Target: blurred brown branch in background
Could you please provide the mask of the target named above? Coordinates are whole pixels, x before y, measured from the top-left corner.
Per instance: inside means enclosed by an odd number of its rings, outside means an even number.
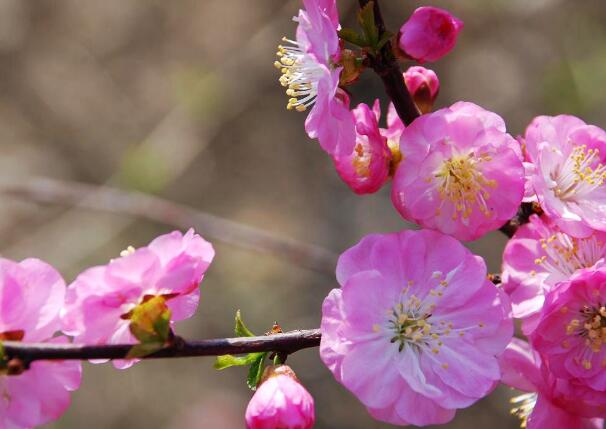
[[[337,255],[321,247],[304,243],[207,213],[183,204],[176,203],[159,197],[136,191],[120,189],[104,185],[95,185],[44,178],[33,178],[23,181],[1,181],[0,186],[0,193],[45,204],[56,204],[143,218],[184,229],[193,228],[207,239],[214,240],[247,249],[266,253],[294,264],[333,277],[336,265]]]

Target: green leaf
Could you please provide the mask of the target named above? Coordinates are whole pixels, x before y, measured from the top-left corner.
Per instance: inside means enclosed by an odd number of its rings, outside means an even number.
[[[374,14],[374,3],[375,2],[371,1],[361,8],[358,14],[358,20],[364,32],[366,41],[369,46],[375,49],[379,41],[379,32],[377,27],[375,23]]]
[[[130,323],[129,328],[132,334],[142,343],[164,343],[168,340],[170,333],[170,324],[171,312],[167,305],[164,297],[160,296],[154,296],[135,307],[130,315]]]
[[[1,369],[5,369],[6,367],[7,360],[4,346],[2,341],[0,341],[0,367]]]
[[[250,358],[250,354],[242,357],[238,357],[231,355],[227,355],[217,356],[214,366],[215,369],[220,370],[234,366],[242,366],[249,365],[251,362]]]
[[[356,45],[360,47],[364,47],[368,46],[368,44],[364,36],[365,35],[360,34],[354,30],[350,28],[344,28],[340,30],[339,29],[338,34],[340,38],[352,44]]]
[[[165,344],[164,342],[148,342],[134,345],[129,351],[125,359],[129,359],[140,358],[147,356],[156,352],[164,348]]]
[[[240,310],[237,310],[235,318],[235,332],[236,336],[241,337],[251,337],[255,336],[246,326],[243,321],[241,317],[241,314]]]
[[[252,353],[248,355],[256,355],[253,361],[250,366],[247,379],[247,383],[248,387],[252,390],[256,390],[257,387],[262,377],[265,366],[265,359],[269,352],[262,352],[258,353]]]
[[[382,35],[380,40],[378,42],[376,48],[378,50],[382,49],[384,45],[388,42],[394,34],[388,31],[385,31]]]

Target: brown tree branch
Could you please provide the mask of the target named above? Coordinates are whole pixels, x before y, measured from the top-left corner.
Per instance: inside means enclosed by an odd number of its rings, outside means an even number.
[[[92,210],[139,217],[185,229],[193,227],[206,238],[253,250],[270,254],[278,258],[287,260],[293,264],[325,274],[333,277],[335,271],[337,255],[321,247],[304,243],[206,213],[186,205],[180,204],[137,191],[119,189],[103,185],[97,185],[43,178],[32,178],[25,181],[0,181],[0,193],[45,204],[60,204],[80,207]]]
[[[541,214],[541,210],[538,204],[530,203],[522,203],[515,216],[509,221],[499,229],[499,230],[509,238],[513,237],[518,228],[522,225],[529,222],[529,217],[533,214]]]
[[[232,338],[225,338],[190,341],[178,339],[171,345],[145,357],[145,359],[154,358],[166,358],[208,356],[217,356],[227,354],[242,354],[254,352],[276,352],[290,354],[302,349],[319,346],[321,335],[319,328],[309,330],[299,330],[265,336]],[[122,359],[126,357],[134,344],[98,345],[64,344],[46,343],[29,343],[14,341],[3,341],[5,355],[8,360],[16,359],[24,362],[26,367],[29,363],[38,360],[78,360],[101,359]]]
[[[421,114],[420,113],[405,85],[400,66],[393,54],[391,42],[386,42],[377,55],[373,55],[369,54],[369,65],[382,80],[387,94],[393,103],[398,114],[404,124],[408,125]],[[372,1],[374,14],[375,24],[379,32],[379,40],[386,30],[379,4],[379,0],[359,0],[360,7],[363,7]]]

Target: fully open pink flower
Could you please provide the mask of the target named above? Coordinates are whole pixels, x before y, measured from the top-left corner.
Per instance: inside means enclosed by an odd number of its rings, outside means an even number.
[[[302,386],[291,369],[285,365],[266,368],[264,378],[247,407],[245,416],[248,429],[309,429],[313,427],[315,421],[314,400],[307,390]]]
[[[49,265],[37,259],[27,259],[19,263],[0,258],[0,340],[21,340],[29,342],[65,342],[65,337],[51,338],[60,328],[59,312],[63,304],[65,292],[65,283],[59,273]],[[37,361],[32,363],[30,369],[19,375],[0,375],[0,388],[3,398],[0,402],[0,427],[13,429],[28,428],[45,424],[59,418],[70,405],[70,393],[79,387],[81,376],[81,364],[77,361],[51,362]]]
[[[337,32],[339,26],[335,0],[304,0],[305,9],[299,11],[299,15],[294,19],[298,22],[296,40],[283,39],[288,45],[278,47],[278,55],[281,59],[274,64],[283,72],[279,82],[287,89],[286,93],[290,97],[287,108],[304,111],[312,107],[306,120],[305,128],[310,138],[317,138],[322,148],[332,155],[346,156],[352,152],[355,142],[355,127],[349,111],[348,99],[338,92],[339,78],[342,67],[336,64],[340,57],[340,47]]]
[[[74,336],[74,342],[95,344],[137,343],[129,329],[131,311],[149,297],[162,296],[172,313],[172,321],[187,319],[193,315],[197,307],[200,295],[199,284],[214,256],[213,246],[190,229],[185,235],[177,231],[156,238],[146,247],[124,251],[121,257],[111,260],[108,265],[94,267],[82,272],[68,288],[62,318],[64,333]],[[114,361],[115,367],[129,367],[133,362]]]
[[[554,117],[540,116],[532,121],[525,133],[526,155],[534,168],[528,170],[529,175],[528,179],[543,209],[549,216],[554,218],[563,231],[578,237],[591,235],[593,229],[606,231],[606,150],[606,132],[598,127],[587,125],[581,120],[573,116],[562,115]]]
[[[429,113],[432,109],[435,100],[439,92],[440,85],[439,80],[435,72],[420,66],[412,66],[403,74],[406,86],[409,92],[414,99],[415,103],[422,113]]]
[[[606,334],[606,267],[603,266],[595,269],[580,270],[568,280],[558,283],[546,296],[539,323],[531,336],[532,343],[556,377],[568,380],[577,380],[596,390],[606,392]]]
[[[545,294],[559,282],[566,280],[579,269],[588,268],[598,264],[603,264],[606,253],[606,233],[598,231],[586,238],[575,238],[563,232],[551,221],[544,217],[532,215],[528,223],[518,228],[515,234],[505,247],[503,258],[503,288],[511,297],[514,317],[525,319],[523,326],[525,334],[531,333],[538,319],[539,313],[543,306]]]
[[[352,152],[346,156],[334,156],[333,158],[337,172],[344,182],[355,192],[359,194],[373,193],[380,189],[389,177],[390,161],[392,155],[387,145],[387,139],[381,135],[375,114],[368,105],[361,103],[351,113],[356,121],[356,143]],[[379,105],[377,100],[375,106]]]
[[[403,217],[426,228],[435,229],[463,240],[474,240],[504,224],[516,213],[524,194],[524,174],[518,142],[505,132],[504,122],[499,116],[471,103],[459,102],[450,107],[419,117],[402,132],[400,143],[402,160],[395,174],[392,193],[392,201]]]
[[[403,25],[400,30],[399,39],[399,48],[407,55],[420,63],[436,61],[452,50],[455,46],[458,34],[463,29],[463,22],[450,14],[448,11],[434,7],[428,6],[416,9],[411,16]]]
[[[444,423],[454,418],[456,409],[467,407],[489,393],[501,376],[495,355],[502,352],[511,338],[513,330],[508,300],[505,295],[486,279],[486,268],[483,260],[473,254],[453,238],[431,231],[423,230],[368,236],[341,256],[337,266],[337,278],[342,287],[332,290],[324,302],[322,311],[320,356],[337,380],[354,393],[376,419],[395,424],[426,425]]]
[[[523,427],[530,429],[602,429],[604,420],[598,417],[606,415],[606,395],[602,392],[596,392],[585,386],[568,381],[555,378],[541,362],[540,356],[524,341],[514,338],[503,354],[499,358],[503,375],[502,382],[526,393],[511,400],[516,406],[511,412],[521,418]]]

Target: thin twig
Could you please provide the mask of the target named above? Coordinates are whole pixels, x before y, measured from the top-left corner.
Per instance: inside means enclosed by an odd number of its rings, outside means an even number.
[[[290,354],[299,350],[319,346],[321,335],[319,328],[309,330],[299,330],[266,336],[231,338],[223,338],[192,341],[178,340],[171,345],[143,358],[168,358],[206,356],[216,356],[228,354],[241,354],[255,352],[277,352]],[[6,341],[2,343],[7,360],[16,359],[23,361],[26,365],[37,360],[78,360],[101,359],[124,359],[132,348],[134,344],[91,345],[44,343],[27,343],[15,341]]]
[[[499,229],[499,230],[509,238],[512,238],[515,233],[520,226],[524,224],[529,222],[529,217],[533,214],[541,214],[541,210],[538,204],[530,203],[522,203],[515,216],[509,221]]]
[[[334,277],[337,255],[321,247],[304,243],[209,214],[191,207],[137,191],[124,190],[102,185],[97,185],[43,178],[34,178],[24,181],[0,182],[0,193],[45,204],[57,204],[82,207],[86,209],[139,217],[185,229],[193,227],[206,238],[257,251],[267,253],[302,267]]]
[[[420,115],[419,111],[405,85],[400,66],[393,54],[392,49],[391,42],[387,42],[376,56],[369,55],[370,65],[383,82],[387,94],[393,103],[396,110],[399,116],[404,123],[408,125]],[[379,32],[379,39],[386,30],[379,4],[379,0],[359,0],[360,8],[373,1],[373,6],[375,23]]]

